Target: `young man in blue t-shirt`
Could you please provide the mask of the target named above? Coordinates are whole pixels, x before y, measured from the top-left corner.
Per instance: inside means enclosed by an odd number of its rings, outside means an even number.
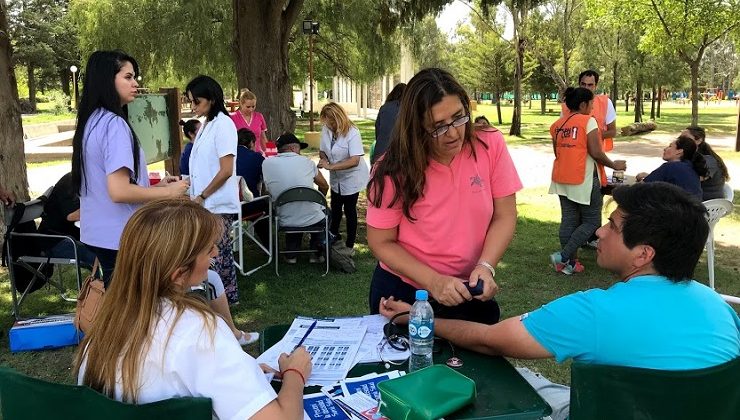
[[[524,315],[513,317],[491,326],[464,321],[441,319],[435,320],[435,333],[457,345],[483,353],[529,359],[553,357],[559,362],[569,359],[590,363],[669,370],[686,370],[703,368],[722,364],[740,356],[740,320],[734,310],[712,289],[691,279],[705,244],[709,230],[703,205],[680,188],[663,182],[657,182],[616,188],[613,194],[618,207],[610,215],[608,223],[598,229],[597,263],[617,276],[619,281],[607,289],[593,289],[564,296]],[[380,305],[381,314],[390,317],[409,308],[409,304],[385,298]]]

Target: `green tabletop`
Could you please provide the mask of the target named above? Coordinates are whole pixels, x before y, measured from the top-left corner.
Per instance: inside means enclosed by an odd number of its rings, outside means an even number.
[[[463,349],[456,348],[456,354],[465,364],[457,370],[475,381],[477,388],[477,397],[475,403],[444,418],[448,419],[538,419],[551,413],[550,407],[518,373],[504,357],[489,356]],[[260,338],[260,347],[262,352],[280,340],[288,330],[289,325],[279,325],[266,328]],[[366,363],[356,365],[349,373],[348,377],[357,377],[372,372],[381,373],[390,370],[407,370],[407,364],[386,369],[383,363]],[[434,355],[434,363],[443,364],[451,355],[451,347],[445,344],[440,352]],[[318,392],[318,387],[306,387],[305,393]]]

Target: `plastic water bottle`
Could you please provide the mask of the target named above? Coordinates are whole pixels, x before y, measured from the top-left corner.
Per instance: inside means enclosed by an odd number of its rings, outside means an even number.
[[[411,355],[409,361],[409,372],[413,372],[420,369],[433,365],[432,359],[434,335],[434,315],[433,310],[428,300],[428,292],[425,290],[416,290],[416,301],[410,310],[409,319],[409,329],[410,349]]]

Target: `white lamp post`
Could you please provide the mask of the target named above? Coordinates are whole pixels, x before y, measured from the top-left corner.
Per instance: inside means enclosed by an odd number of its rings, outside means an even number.
[[[73,84],[73,90],[74,88],[73,95],[74,95],[73,102],[73,107],[76,111],[78,107],[78,84],[77,73],[78,69],[77,66],[73,65],[69,67],[72,74]]]

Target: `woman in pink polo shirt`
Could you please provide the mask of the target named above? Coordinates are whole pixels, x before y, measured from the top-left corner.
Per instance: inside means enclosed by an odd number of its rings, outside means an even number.
[[[239,99],[239,109],[230,116],[238,130],[244,128],[248,129],[254,133],[256,138],[255,147],[255,151],[264,154],[267,148],[267,139],[266,134],[267,128],[264,116],[259,112],[255,111],[257,99],[256,95],[248,89],[243,89],[240,94]]]
[[[513,236],[517,219],[515,194],[522,186],[502,136],[498,130],[474,131],[470,118],[469,97],[457,81],[446,71],[433,68],[422,70],[410,80],[401,100],[399,117],[387,152],[376,164],[368,188],[367,230],[368,244],[380,262],[373,275],[369,300],[371,313],[378,313],[381,299],[391,297],[412,303],[416,289],[428,289],[432,299],[436,317],[461,319],[493,324],[499,320],[499,307],[493,297],[498,290],[495,280],[495,268]],[[466,281],[472,287],[483,281],[483,294],[473,297],[466,287]]]

